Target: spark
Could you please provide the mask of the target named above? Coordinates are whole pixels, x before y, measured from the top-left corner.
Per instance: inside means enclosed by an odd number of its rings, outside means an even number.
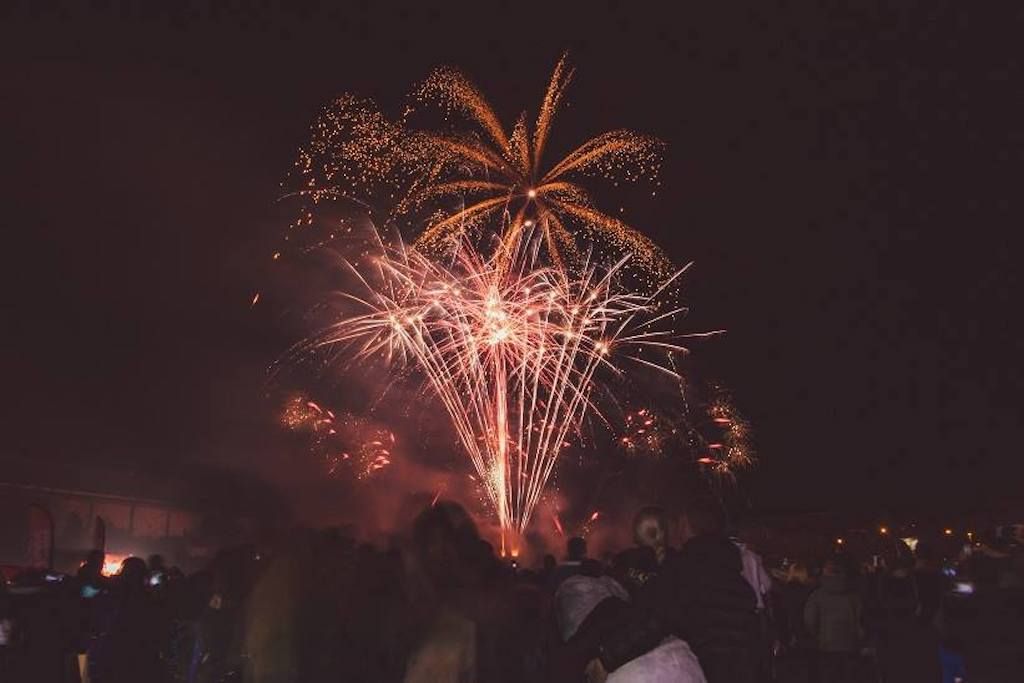
[[[256,292],[251,301],[250,307],[254,307],[258,302],[260,300],[260,296],[261,296],[259,292]]]
[[[484,486],[502,529],[522,534],[565,445],[578,434],[587,414],[599,415],[592,386],[600,371],[622,374],[611,348],[651,349],[665,354],[686,349],[675,344],[672,330],[654,330],[645,324],[658,307],[653,295],[639,293],[621,286],[618,275],[626,259],[605,270],[589,264],[580,276],[537,262],[541,237],[520,233],[510,262],[495,254],[487,257],[466,241],[447,266],[413,246],[382,247],[382,253],[365,273],[349,263],[364,292],[345,294],[361,311],[344,317],[296,349],[305,354],[340,346],[351,349],[350,360],[362,362],[376,357],[398,372],[419,372],[446,410],[459,441]]]

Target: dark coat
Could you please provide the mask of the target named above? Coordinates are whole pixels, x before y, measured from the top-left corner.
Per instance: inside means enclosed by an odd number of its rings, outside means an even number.
[[[709,683],[721,681],[740,683],[753,679],[759,622],[756,612],[756,597],[742,574],[742,564],[739,551],[733,543],[723,536],[703,535],[691,539],[679,552],[667,558],[656,575],[648,579],[641,590],[637,591],[635,603],[594,610],[569,643],[587,655],[599,656],[606,669],[610,671],[656,647],[666,636],[674,635],[686,641],[697,655]],[[593,620],[604,620],[600,625],[585,623]],[[592,642],[575,642],[578,637]]]

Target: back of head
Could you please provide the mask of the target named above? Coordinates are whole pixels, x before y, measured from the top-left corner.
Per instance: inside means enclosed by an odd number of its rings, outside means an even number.
[[[462,507],[454,503],[442,502],[427,508],[417,516],[413,526],[413,549],[418,565],[433,586],[442,591],[459,586],[464,582],[471,567],[479,555],[479,537],[474,523]]]
[[[581,537],[571,537],[567,543],[567,560],[572,561],[580,562],[586,557],[587,551],[587,547],[585,539]]]
[[[104,551],[99,550],[92,550],[87,554],[86,558],[79,571],[79,576],[98,576],[101,572],[103,568],[105,557]]]
[[[133,557],[128,557],[122,563],[118,579],[118,583],[122,590],[129,592],[139,592],[145,589],[148,570],[145,562],[141,558]]]
[[[148,563],[150,572],[160,572],[165,571],[165,565],[164,558],[159,554],[154,554],[149,557]]]
[[[810,581],[810,575],[808,569],[803,563],[795,562],[788,567],[786,579],[788,583],[793,583],[801,585],[807,585]]]
[[[685,520],[689,528],[688,536],[709,535],[719,535],[724,533],[725,526],[723,511],[720,503],[708,492],[694,492],[685,502]]]

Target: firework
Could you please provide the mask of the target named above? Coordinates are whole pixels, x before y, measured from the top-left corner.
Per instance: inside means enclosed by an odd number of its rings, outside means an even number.
[[[621,220],[599,209],[581,181],[596,176],[618,183],[646,178],[656,182],[662,144],[656,139],[626,130],[610,131],[590,139],[559,160],[547,162],[545,154],[553,123],[573,73],[564,56],[557,64],[532,127],[525,112],[508,131],[482,93],[461,72],[450,68],[436,69],[412,94],[420,109],[438,105],[446,115],[457,115],[473,128],[454,133],[415,129],[409,123],[411,108],[402,122],[390,121],[371,101],[344,94],[327,107],[314,125],[310,142],[299,153],[290,194],[306,198],[295,225],[313,224],[313,207],[323,200],[354,199],[365,207],[379,199],[392,204],[391,217],[426,215],[425,226],[415,244],[439,254],[461,246],[465,237],[483,225],[510,224],[496,251],[509,257],[514,253],[520,231],[538,229],[543,236],[542,247],[553,264],[580,263],[579,237],[596,238],[633,258],[630,262],[659,281],[671,272],[670,262],[652,241]]]
[[[645,264],[664,271],[668,262],[654,243],[624,222],[598,210],[578,179],[593,174],[614,181],[655,178],[660,166],[660,143],[655,139],[625,130],[611,131],[588,140],[560,160],[545,162],[545,153],[552,126],[573,73],[564,56],[556,65],[531,131],[526,113],[522,114],[510,131],[506,131],[485,97],[461,72],[448,68],[437,69],[420,87],[415,95],[422,102],[438,102],[448,113],[457,112],[480,129],[479,134],[451,137],[435,134],[425,135],[442,152],[432,170],[433,182],[423,184],[412,197],[414,202],[434,201],[448,197],[460,198],[457,209],[444,212],[431,223],[416,242],[421,245],[449,244],[475,226],[494,222],[504,215],[511,219],[511,228],[500,248],[510,252],[520,230],[537,226],[543,235],[544,246],[553,262],[560,265],[567,256],[578,257],[578,246],[571,228],[581,228],[592,236],[605,237]]]
[[[618,286],[617,275],[626,259],[607,269],[587,265],[581,276],[570,276],[566,270],[540,264],[538,254],[542,237],[520,232],[510,257],[486,256],[465,242],[448,266],[412,247],[383,247],[371,274],[351,266],[365,292],[347,296],[363,311],[345,316],[300,348],[306,351],[340,346],[350,346],[356,359],[380,358],[397,370],[422,373],[429,387],[445,407],[461,445],[481,479],[502,529],[523,532],[561,453],[589,413],[599,414],[595,404],[598,373],[623,374],[619,361],[629,360],[679,378],[660,358],[674,351],[683,351],[671,329],[658,325],[672,320],[681,310],[659,310],[657,294],[641,294]]]
[[[695,433],[699,456],[697,462],[718,474],[733,476],[737,470],[749,468],[757,458],[752,444],[750,424],[738,413],[727,393],[720,387],[713,385],[711,399],[707,408],[707,412],[717,436],[713,439],[707,439]]]
[[[661,454],[668,443],[675,437],[677,432],[676,428],[660,415],[648,408],[642,408],[625,413],[623,433],[617,440],[618,446],[629,455],[649,455],[656,456]]]
[[[366,418],[347,413],[336,414],[301,394],[295,394],[286,401],[280,417],[280,424],[291,431],[309,435],[312,452],[324,462],[328,476],[338,476],[344,471],[351,471],[357,479],[363,480],[371,477],[391,464],[396,441],[393,432],[372,422]]]

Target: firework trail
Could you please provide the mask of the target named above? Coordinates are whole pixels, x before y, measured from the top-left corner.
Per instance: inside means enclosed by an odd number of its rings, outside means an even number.
[[[459,440],[484,485],[502,529],[523,532],[562,451],[577,434],[587,413],[600,414],[595,405],[598,373],[623,374],[620,358],[678,377],[660,357],[685,350],[665,325],[682,309],[659,310],[658,293],[642,294],[618,286],[617,275],[626,259],[603,271],[589,264],[578,277],[558,267],[539,265],[538,254],[543,237],[520,231],[510,257],[485,256],[465,242],[448,266],[412,247],[383,247],[371,273],[350,266],[365,291],[346,295],[363,311],[344,317],[298,349],[303,352],[347,346],[355,359],[381,358],[396,370],[421,373],[448,413]],[[667,287],[680,273],[664,282]]]

